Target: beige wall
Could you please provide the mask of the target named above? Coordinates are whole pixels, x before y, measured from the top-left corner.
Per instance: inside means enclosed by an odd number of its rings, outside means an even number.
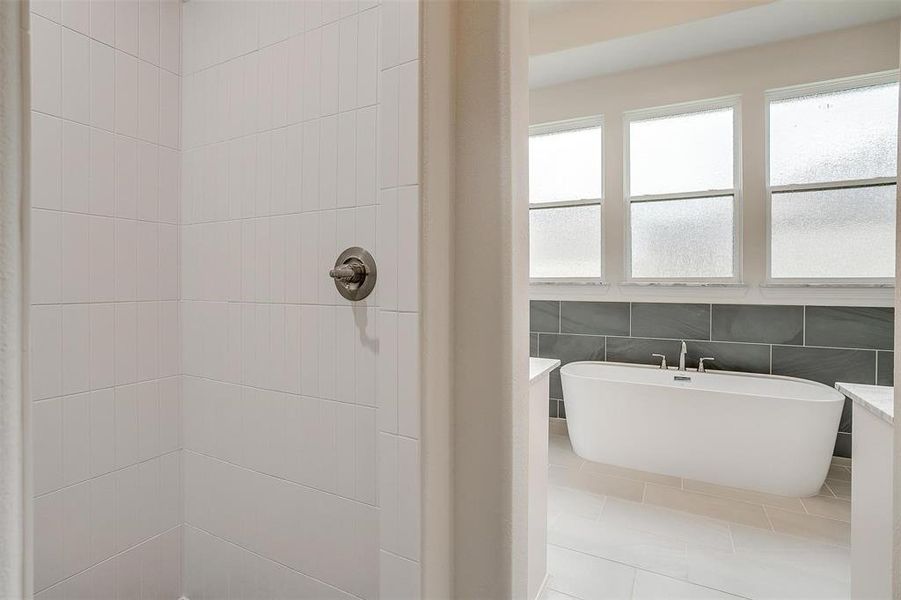
[[[764,90],[894,69],[898,67],[899,21],[890,21],[681,62],[538,89],[531,92],[531,124],[535,124],[602,114],[605,121],[605,202],[603,208],[604,238],[604,280],[611,285],[600,287],[533,286],[530,296],[535,299],[695,301],[718,302],[892,305],[892,291],[883,289],[781,289],[760,287],[765,277],[766,206],[764,172]],[[743,248],[742,269],[745,288],[672,288],[621,286],[626,276],[623,255],[624,237],[622,113],[626,111],[730,95],[741,95],[742,172],[743,194],[742,226]]]

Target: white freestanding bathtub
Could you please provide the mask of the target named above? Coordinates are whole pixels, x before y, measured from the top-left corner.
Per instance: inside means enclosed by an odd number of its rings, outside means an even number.
[[[818,494],[828,471],[844,400],[843,394],[823,384],[790,377],[737,373],[664,370],[652,366],[599,362],[576,362],[563,366],[561,372],[568,430],[575,453],[587,460],[786,496],[801,497]]]

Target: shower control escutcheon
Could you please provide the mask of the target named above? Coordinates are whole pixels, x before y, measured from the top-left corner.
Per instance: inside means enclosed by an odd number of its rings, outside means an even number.
[[[338,256],[333,269],[329,270],[329,276],[333,278],[338,292],[345,298],[352,301],[358,301],[367,297],[373,291],[377,277],[377,271],[375,262],[371,254],[365,249],[358,247],[349,247]]]

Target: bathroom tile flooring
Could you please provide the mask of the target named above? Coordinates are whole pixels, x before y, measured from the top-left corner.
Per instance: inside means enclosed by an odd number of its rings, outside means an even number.
[[[850,464],[834,464],[820,496],[802,499],[779,497],[588,462],[575,455],[565,434],[550,435],[550,481],[548,511],[548,582],[545,600],[754,598],[779,600],[849,598],[850,576]]]

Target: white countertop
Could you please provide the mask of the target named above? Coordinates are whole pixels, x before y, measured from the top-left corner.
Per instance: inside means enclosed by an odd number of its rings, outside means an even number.
[[[837,382],[834,387],[850,398],[854,403],[890,424],[893,424],[894,395],[892,386],[884,386]]]
[[[538,358],[530,357],[530,383],[533,383],[550,372],[561,364],[558,359]]]

